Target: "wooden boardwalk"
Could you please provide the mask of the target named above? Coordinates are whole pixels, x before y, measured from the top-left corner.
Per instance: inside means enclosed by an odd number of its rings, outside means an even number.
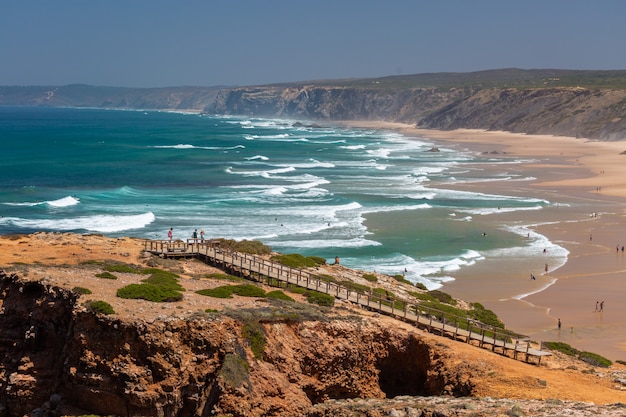
[[[422,329],[481,347],[514,359],[523,360],[530,363],[540,364],[543,357],[551,354],[532,347],[529,337],[506,330],[487,325],[475,320],[457,316],[412,302],[371,292],[365,292],[327,281],[307,271],[289,267],[252,255],[220,249],[218,241],[189,239],[185,242],[181,241],[146,240],[144,246],[145,250],[159,256],[168,258],[193,257],[235,275],[276,286],[294,285],[330,295],[413,324]]]

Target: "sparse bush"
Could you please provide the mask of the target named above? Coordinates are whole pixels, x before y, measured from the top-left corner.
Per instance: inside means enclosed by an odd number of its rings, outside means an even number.
[[[117,290],[117,296],[121,298],[132,299],[143,299],[155,302],[169,302],[180,301],[183,296],[181,293],[173,289],[151,284],[131,284]]]
[[[444,303],[452,305],[456,305],[456,301],[453,297],[446,293],[438,290],[433,290],[428,292],[429,295],[441,302]]]
[[[89,301],[84,304],[88,310],[99,314],[103,314],[107,315],[114,314],[115,312],[112,306],[108,303],[104,301]]]
[[[138,274],[142,273],[142,268],[140,267],[130,265],[126,264],[108,264],[110,265],[106,265],[103,269],[108,272],[129,273]]]
[[[578,358],[583,361],[593,366],[603,367],[606,368],[612,366],[612,361],[592,352],[588,352],[584,351],[579,353]]]
[[[185,291],[184,287],[181,286],[178,282],[178,275],[173,273],[157,269],[145,269],[143,273],[150,273],[150,277],[142,280],[144,283],[153,285],[176,291]]]
[[[277,290],[266,293],[265,296],[266,298],[275,299],[294,302],[295,300],[284,293],[284,292]]]
[[[102,272],[104,273],[99,273],[95,275],[95,276],[99,278],[116,280],[117,278],[117,277],[109,272]]]
[[[367,281],[370,282],[376,283],[378,280],[375,274],[369,273],[364,273],[362,277]]]
[[[262,360],[263,358],[266,343],[265,334],[261,324],[256,321],[246,321],[242,329],[242,337],[248,341],[250,347],[256,359]]]
[[[495,327],[503,329],[505,328],[505,324],[501,321],[493,311],[486,309],[479,303],[472,303],[471,305],[473,309],[469,311],[469,315],[473,318],[485,324]]]
[[[229,288],[232,286],[221,286],[216,288],[208,289],[204,289],[196,291],[196,293],[202,295],[217,298],[232,298],[232,290]]]
[[[558,351],[570,356],[576,356],[581,352],[576,349],[568,344],[563,342],[543,342],[544,346],[549,350]]]
[[[413,285],[416,287],[422,290],[427,291],[428,291],[427,287],[423,284],[419,282],[417,282]]]
[[[401,274],[397,274],[392,277],[396,280],[396,281],[410,285],[413,285],[413,283],[406,279],[404,275]]]
[[[92,291],[87,288],[77,286],[77,287],[72,288],[72,292],[77,293],[75,294],[83,295],[92,294]]]
[[[265,297],[265,292],[263,289],[251,284],[243,284],[241,285],[231,286],[232,293],[240,296],[247,297]]]
[[[272,260],[286,266],[294,268],[300,268],[315,267],[323,264],[326,262],[325,259],[317,257],[305,257],[300,254],[281,254],[279,255],[272,256]]]
[[[307,297],[307,301],[312,304],[316,304],[322,306],[326,306],[331,307],[334,305],[335,299],[333,296],[315,291],[308,291],[304,293]]]

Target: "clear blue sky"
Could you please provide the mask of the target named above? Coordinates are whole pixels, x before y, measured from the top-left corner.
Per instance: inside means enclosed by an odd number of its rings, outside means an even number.
[[[62,85],[74,83],[131,87],[249,85],[281,82],[439,72],[465,72],[499,68],[626,69],[626,0],[429,0],[225,0],[221,1],[107,0],[0,0],[0,85]]]

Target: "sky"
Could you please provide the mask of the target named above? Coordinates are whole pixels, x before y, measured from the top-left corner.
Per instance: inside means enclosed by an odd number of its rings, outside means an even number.
[[[184,86],[240,86],[327,79],[363,78],[438,72],[467,72],[501,68],[544,69],[626,69],[626,1],[620,0],[379,0],[102,0],[0,0],[0,86],[38,85],[55,86],[80,83],[101,86],[146,87]]]

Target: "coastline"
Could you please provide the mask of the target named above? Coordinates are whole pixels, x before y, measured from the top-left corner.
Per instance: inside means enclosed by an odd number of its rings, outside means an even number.
[[[566,264],[557,265],[550,252],[516,256],[491,257],[452,273],[455,280],[444,285],[442,290],[466,301],[479,302],[496,313],[510,329],[523,333],[538,341],[562,341],[582,350],[598,353],[612,360],[626,359],[626,306],[622,302],[626,293],[622,280],[626,267],[626,253],[620,250],[626,241],[623,231],[626,227],[626,154],[626,141],[601,142],[578,138],[463,129],[448,131],[424,130],[407,124],[356,120],[337,123],[345,126],[397,131],[407,137],[431,140],[435,146],[448,147],[488,155],[492,153],[525,161],[509,168],[528,180],[512,183],[504,181],[481,183],[457,184],[454,188],[483,192],[522,195],[544,199],[553,203],[541,210],[498,214],[497,221],[514,226],[522,225],[568,251]],[[597,301],[605,304],[602,312],[594,312]],[[557,325],[559,318],[563,324],[560,330]],[[536,276],[536,280],[530,280],[530,272]]]

